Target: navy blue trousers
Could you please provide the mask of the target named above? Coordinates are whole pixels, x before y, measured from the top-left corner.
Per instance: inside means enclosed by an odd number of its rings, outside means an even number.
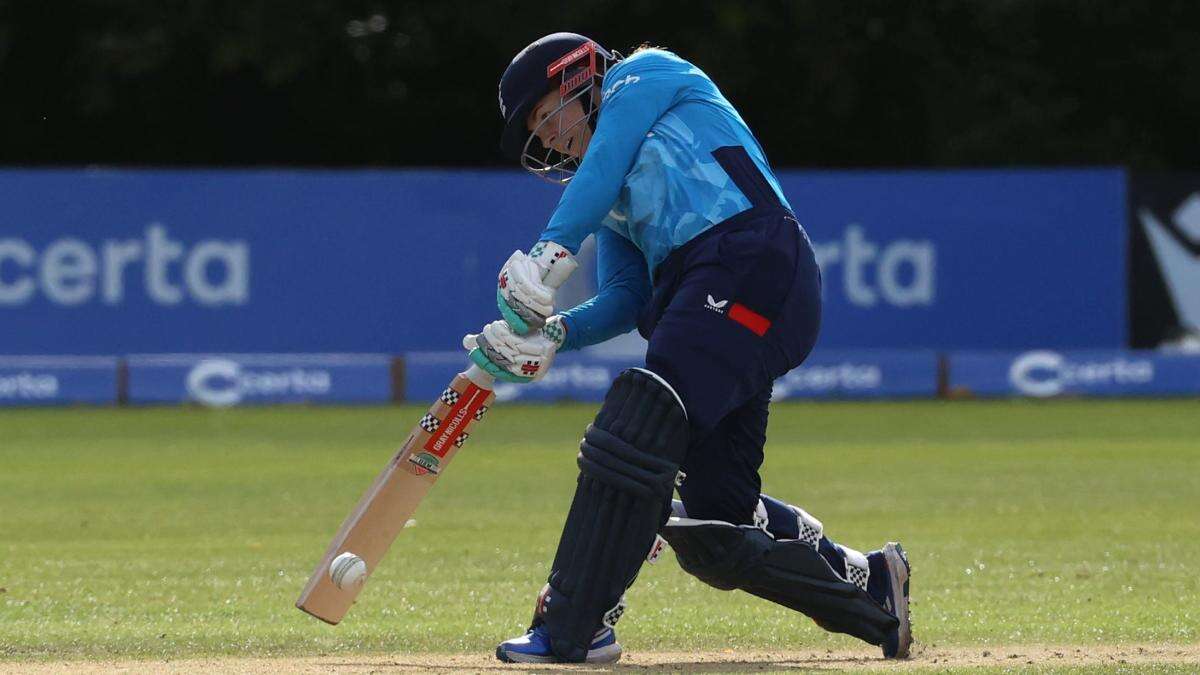
[[[684,403],[693,435],[682,469],[687,476],[678,490],[689,517],[750,524],[761,488],[759,471],[763,458],[769,404],[773,381],[804,361],[816,341],[820,323],[821,279],[812,246],[792,212],[782,205],[742,147],[720,149],[713,153],[754,207],[710,229],[672,253],[656,270],[652,297],[639,320],[639,331],[649,342],[645,365],[672,385]]]

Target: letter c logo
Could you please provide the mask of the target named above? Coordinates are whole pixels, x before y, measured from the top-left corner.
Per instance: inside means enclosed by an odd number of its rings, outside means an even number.
[[[240,364],[226,359],[207,359],[196,364],[188,374],[186,384],[188,394],[197,401],[205,405],[216,407],[227,407],[235,405],[243,399],[240,383]]]
[[[1037,397],[1047,397],[1059,394],[1063,389],[1061,374],[1063,356],[1055,351],[1030,351],[1017,358],[1011,365],[1008,375],[1010,383],[1021,393]]]

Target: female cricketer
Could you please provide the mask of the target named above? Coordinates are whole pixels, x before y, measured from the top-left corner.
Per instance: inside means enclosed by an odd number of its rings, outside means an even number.
[[[821,522],[800,508],[759,493],[772,381],[804,362],[818,337],[822,281],[810,241],[798,222],[760,146],[741,117],[702,70],[669,51],[642,46],[625,59],[578,34],[556,33],[537,40],[516,55],[499,82],[503,150],[536,175],[567,185],[548,223],[528,253],[514,252],[498,275],[497,301],[502,318],[463,340],[475,363],[506,382],[530,382],[544,375],[556,352],[601,342],[637,327],[648,342],[644,365],[618,375],[580,445],[578,482],[546,585],[538,596],[532,625],[526,634],[499,644],[497,658],[510,662],[613,662],[622,655],[613,627],[624,610],[624,594],[646,559],[669,542],[682,569],[720,590],[739,589],[806,614],[827,630],[847,633],[882,648],[885,657],[907,657],[912,639],[908,611],[909,565],[903,549],[893,542],[867,555],[829,540]],[[597,239],[597,296],[567,311],[554,313],[555,292],[576,266],[574,256],[588,234]]]

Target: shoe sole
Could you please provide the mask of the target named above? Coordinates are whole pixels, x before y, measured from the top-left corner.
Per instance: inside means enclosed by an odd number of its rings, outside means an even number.
[[[540,656],[515,652],[509,652],[504,650],[502,646],[498,646],[495,653],[498,660],[507,663],[528,663],[547,664],[556,662],[555,657],[549,656]]]
[[[556,656],[542,656],[517,652],[509,652],[503,649],[503,645],[496,648],[496,656],[501,662],[510,663],[526,663],[543,664],[562,663]],[[585,663],[605,664],[614,663],[621,658],[623,651],[618,642],[604,647],[589,650]]]
[[[884,546],[883,552],[888,566],[892,592],[891,598],[895,614],[899,620],[898,635],[898,648],[896,654],[889,658],[905,659],[909,657],[913,639],[912,635],[909,605],[909,590],[910,566],[903,548],[899,543],[890,542]]]

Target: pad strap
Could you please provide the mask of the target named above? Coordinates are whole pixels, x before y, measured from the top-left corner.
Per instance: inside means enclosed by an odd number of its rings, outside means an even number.
[[[799,533],[798,539],[811,544],[815,549],[818,545],[823,535],[823,523],[817,519],[800,507],[793,505],[789,505],[789,508],[796,514]]]
[[[846,579],[860,588],[866,591],[870,572],[867,558],[863,553],[839,544],[834,544],[843,555],[845,562],[845,567],[844,574]]]

